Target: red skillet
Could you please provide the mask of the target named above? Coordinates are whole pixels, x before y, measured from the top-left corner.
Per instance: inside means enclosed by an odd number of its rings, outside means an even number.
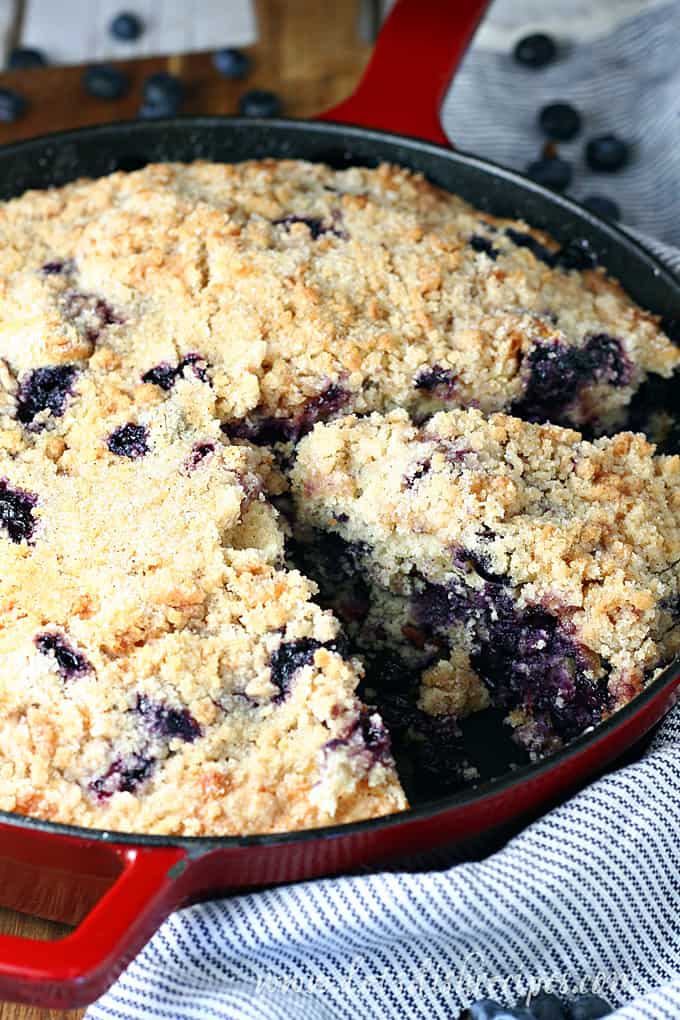
[[[11,814],[0,814],[0,904],[79,925],[70,936],[53,943],[0,935],[0,997],[46,1006],[75,1007],[99,997],[171,911],[189,901],[229,891],[366,868],[442,846],[462,847],[540,812],[633,746],[665,713],[674,701],[680,670],[674,664],[622,711],[551,758],[391,818],[280,836],[209,839],[125,835],[66,827]],[[485,0],[399,0],[383,30],[371,64],[355,95],[320,119],[371,127],[283,120],[265,121],[207,117],[101,126],[20,143],[0,151],[0,198],[15,195],[29,187],[57,185],[76,176],[94,176],[151,161],[203,158],[231,161],[269,156],[364,164],[387,160],[419,169],[434,182],[497,214],[519,216],[565,240],[572,236],[588,238],[607,267],[640,303],[663,315],[678,317],[680,285],[638,244],[569,201],[549,193],[520,176],[473,157],[451,151],[438,121],[439,105],[453,71],[464,52],[485,6]],[[425,62],[416,74],[413,61],[419,53]]]

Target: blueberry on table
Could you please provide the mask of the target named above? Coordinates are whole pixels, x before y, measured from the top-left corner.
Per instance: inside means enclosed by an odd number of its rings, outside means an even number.
[[[141,35],[144,29],[143,23],[139,16],[131,12],[121,12],[112,19],[109,28],[110,34],[117,40],[126,42],[138,39]]]
[[[145,79],[143,86],[143,96],[145,103],[157,105],[172,104],[179,106],[184,98],[185,90],[181,79],[167,72],[158,72]]]
[[[86,92],[96,98],[113,101],[118,99],[125,95],[129,88],[129,80],[126,74],[118,68],[111,65],[103,64],[88,66],[83,75],[83,84]]]
[[[618,221],[621,215],[620,208],[615,201],[607,197],[594,194],[583,199],[583,205],[596,215],[602,218],[614,221]]]
[[[531,1016],[536,1020],[567,1020],[567,1014],[565,1006],[558,996],[552,993],[543,992],[532,998],[528,1006]]]
[[[513,55],[516,62],[527,68],[540,69],[548,65],[554,61],[557,55],[557,47],[555,41],[545,33],[535,33],[524,37],[516,44]]]
[[[250,90],[242,95],[239,100],[238,107],[239,112],[242,116],[267,118],[280,116],[282,109],[281,101],[274,92],[263,90]]]
[[[459,1020],[532,1020],[531,1014],[524,1006],[507,1007],[488,999],[481,999],[467,1007],[460,1016]]]
[[[588,141],[585,151],[585,156],[587,164],[591,169],[597,172],[614,172],[619,170],[627,164],[630,158],[630,146],[615,134],[606,134],[594,138]]]
[[[236,80],[244,78],[248,73],[251,66],[251,62],[248,56],[238,49],[230,48],[224,48],[216,51],[213,56],[213,63],[215,68],[219,74],[228,79]]]
[[[569,1003],[567,1007],[567,1013],[569,1020],[599,1020],[610,1015],[613,1011],[613,1007],[605,1000],[598,995],[590,994],[584,994],[579,996]]]
[[[0,88],[0,121],[11,123],[17,120],[24,114],[27,105],[24,97],[19,93],[10,89]]]
[[[555,102],[547,105],[540,110],[538,121],[541,129],[549,138],[561,141],[567,141],[573,139],[580,131],[582,124],[581,114],[571,105],[564,102]]]
[[[526,171],[529,177],[540,184],[555,191],[565,191],[571,182],[572,174],[571,164],[559,158],[546,159],[542,158],[529,164]]]
[[[12,49],[9,55],[7,65],[8,70],[25,70],[47,66],[47,60],[43,52],[35,48],[19,47]]]

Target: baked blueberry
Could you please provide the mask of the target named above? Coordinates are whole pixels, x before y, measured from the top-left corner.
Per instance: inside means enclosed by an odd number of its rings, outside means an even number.
[[[254,89],[246,92],[238,100],[238,111],[242,116],[264,118],[279,117],[282,111],[282,104],[280,98],[273,92],[266,90]]]
[[[190,472],[194,470],[205,460],[215,452],[215,443],[208,441],[195,443],[192,448],[191,452],[186,462],[186,469]]]
[[[107,439],[107,447],[113,454],[131,459],[137,459],[144,456],[149,450],[149,431],[147,426],[133,423],[127,423],[111,433]]]
[[[190,353],[182,358],[177,365],[173,366],[167,362],[162,362],[150,369],[142,375],[142,382],[155,384],[165,391],[171,390],[177,380],[183,376],[185,369],[190,368],[195,376],[202,382],[208,382],[205,359],[200,354]]]
[[[559,192],[566,190],[571,182],[573,170],[570,163],[557,157],[549,159],[545,157],[530,163],[527,167],[527,174],[530,178],[543,186]]]
[[[62,679],[69,680],[82,676],[91,670],[91,666],[86,657],[71,646],[64,636],[55,632],[46,632],[35,636],[35,644],[39,652],[44,655],[53,657],[57,664],[59,673]]]
[[[128,42],[138,39],[142,34],[144,29],[144,25],[140,17],[136,14],[132,12],[121,12],[114,17],[109,26],[109,30],[112,37],[119,41]]]
[[[535,69],[540,69],[555,61],[557,54],[557,46],[553,38],[544,33],[534,33],[524,37],[518,41],[513,52],[515,61],[525,67]]]
[[[187,742],[192,742],[201,736],[202,731],[200,726],[187,709],[177,709],[151,699],[145,695],[139,695],[137,702],[136,709],[142,716],[150,731],[158,736],[169,739],[177,738]]]
[[[37,368],[22,378],[17,395],[17,419],[23,423],[30,426],[34,419],[41,411],[48,410],[55,418],[63,415],[67,400],[72,391],[73,384],[78,373],[78,366],[67,364]]]
[[[120,68],[106,64],[88,66],[83,75],[83,84],[86,92],[93,97],[105,100],[112,101],[122,98],[128,92],[130,83],[128,77]]]
[[[270,663],[272,683],[278,688],[279,692],[275,700],[282,700],[288,694],[294,673],[304,666],[313,663],[315,653],[322,645],[317,640],[305,638],[300,640],[281,644],[271,657]]]
[[[563,245],[555,257],[555,264],[560,268],[567,270],[576,270],[581,271],[593,268],[598,264],[598,257],[587,238],[574,238]]]
[[[25,47],[15,47],[10,52],[7,64],[8,70],[25,70],[45,67],[48,63],[44,53],[40,49]]]
[[[319,218],[299,216],[292,214],[275,220],[271,222],[276,226],[281,225],[286,227],[297,223],[305,224],[309,229],[312,239],[315,240],[324,233],[332,229],[323,225],[323,221]]]
[[[0,88],[0,121],[9,123],[14,122],[20,118],[25,112],[27,105],[25,97],[17,91],[7,88]]]
[[[499,253],[492,243],[489,239],[480,235],[472,235],[469,240],[470,245],[474,251],[488,255],[492,260],[496,260]]]
[[[4,529],[11,541],[18,544],[23,541],[30,542],[34,532],[36,522],[33,511],[37,503],[37,496],[24,490],[11,488],[6,478],[0,478],[0,527]]]
[[[422,369],[415,378],[414,383],[415,388],[419,390],[434,394],[440,397],[447,397],[452,395],[455,387],[455,375],[451,370],[439,365],[433,365],[432,367]]]
[[[124,757],[119,757],[114,760],[104,775],[92,781],[89,785],[89,789],[98,800],[105,800],[117,792],[126,792],[133,793],[148,779],[152,772],[155,764],[155,760],[140,754],[131,754]]]
[[[249,57],[239,49],[231,48],[224,48],[216,51],[213,55],[213,63],[219,74],[228,79],[235,80],[239,80],[245,77],[248,73],[251,66],[251,62]]]
[[[44,263],[41,268],[41,272],[45,275],[53,275],[68,274],[74,272],[75,268],[75,263],[73,259],[53,259]]]
[[[506,236],[518,247],[524,247],[531,251],[534,256],[549,266],[553,266],[555,261],[556,253],[547,248],[532,235],[509,227],[505,231]]]
[[[548,138],[560,141],[568,141],[574,138],[580,131],[582,124],[581,114],[571,104],[563,102],[555,102],[544,106],[539,113],[538,122],[541,129]]]
[[[615,172],[621,169],[629,162],[631,151],[629,144],[619,137],[613,134],[606,134],[588,140],[585,150],[585,156],[587,164],[591,169],[597,172]]]
[[[596,194],[592,194],[583,199],[583,205],[596,215],[602,218],[614,221],[618,221],[621,216],[620,206],[611,198]]]

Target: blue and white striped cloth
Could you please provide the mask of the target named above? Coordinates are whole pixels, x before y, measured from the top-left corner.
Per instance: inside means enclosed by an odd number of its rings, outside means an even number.
[[[527,828],[489,859],[433,873],[401,873],[323,880],[190,907],[172,916],[108,993],[87,1011],[88,1020],[403,1020],[455,1020],[463,1006],[488,996],[510,1004],[544,988],[561,994],[595,990],[617,1006],[616,1020],[677,1020],[680,1016],[680,706],[666,720],[642,761],[610,774]],[[626,73],[614,80],[615,103],[609,104],[606,81],[593,76],[592,53],[574,86],[527,77],[546,99],[575,97],[581,106],[602,110],[601,129],[630,125],[640,143],[640,164],[597,185],[621,201],[633,225],[680,244],[680,145],[665,131],[678,123],[679,78],[673,95],[666,96],[668,70],[678,75],[677,38],[659,28],[658,20],[669,16],[663,4],[641,18],[637,30],[627,21],[610,44],[611,62],[625,61],[630,73],[632,52],[648,51],[648,80],[658,73],[663,94],[642,100],[626,107]],[[455,135],[461,146],[522,167],[528,112],[539,104],[514,82],[506,96],[520,111],[522,123],[507,110],[494,121],[503,70],[489,55],[488,87],[473,88],[478,71],[470,60],[447,101],[445,122],[456,122]],[[671,268],[680,274],[680,251],[652,244]],[[666,48],[671,45],[674,66],[670,69]],[[637,120],[644,107],[652,121]]]

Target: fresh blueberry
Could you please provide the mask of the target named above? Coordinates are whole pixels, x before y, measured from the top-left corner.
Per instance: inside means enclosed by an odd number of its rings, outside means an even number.
[[[540,128],[548,138],[563,141],[568,141],[574,138],[581,130],[582,120],[579,112],[570,104],[563,102],[556,102],[547,105],[541,109],[538,120]]]
[[[579,996],[567,1004],[567,1015],[570,1020],[599,1020],[610,1015],[613,1011],[613,1007],[608,1002],[598,995],[590,994],[584,994]]]
[[[553,158],[543,158],[534,161],[527,166],[527,175],[536,182],[552,190],[560,192],[566,190],[572,180],[572,168],[570,163],[557,157]]]
[[[35,644],[39,652],[44,655],[53,657],[57,664],[59,673],[62,679],[69,680],[83,675],[91,670],[90,664],[84,655],[73,648],[62,635],[52,632],[46,632],[35,636]]]
[[[525,1007],[508,1007],[488,999],[483,999],[469,1005],[463,1012],[459,1020],[532,1020],[531,1014]]]
[[[473,250],[479,253],[483,253],[493,260],[497,258],[499,253],[492,243],[489,239],[480,235],[472,235],[469,240],[469,243]]]
[[[17,47],[10,51],[7,66],[9,70],[24,70],[40,68],[47,65],[47,60],[43,52],[35,48]]]
[[[250,58],[240,50],[232,48],[224,48],[216,51],[213,56],[213,63],[215,68],[219,74],[228,79],[237,80],[244,78],[249,72],[251,65]]]
[[[0,88],[0,121],[9,123],[14,122],[20,118],[25,112],[27,105],[25,98],[19,93],[11,89],[4,88]]]
[[[131,459],[137,459],[143,457],[149,450],[149,431],[147,426],[132,423],[128,423],[111,432],[107,440],[107,447],[113,454]]]
[[[133,41],[139,38],[143,32],[144,26],[142,21],[136,13],[128,12],[121,12],[112,19],[109,28],[110,34],[117,40],[125,42]]]
[[[614,221],[618,221],[621,215],[620,208],[616,202],[608,197],[595,194],[585,197],[582,204],[596,215],[604,219]]]
[[[141,119],[160,119],[175,116],[179,111],[179,105],[173,103],[159,104],[142,103],[138,109],[137,116]]]
[[[249,117],[269,118],[280,116],[282,109],[281,99],[274,93],[266,90],[255,89],[245,92],[240,98],[238,104],[238,111],[241,115]]]
[[[545,67],[554,61],[557,55],[557,47],[555,41],[545,33],[534,33],[519,40],[514,49],[514,58],[516,62],[527,68],[538,69]]]
[[[130,84],[128,76],[120,69],[112,65],[103,64],[87,67],[83,75],[83,84],[86,92],[96,98],[112,101],[122,98],[127,92]]]
[[[144,105],[148,107],[171,108],[174,112],[180,107],[185,95],[184,85],[180,78],[167,72],[158,72],[145,79],[143,86],[143,95]]]
[[[158,736],[170,739],[177,738],[187,742],[192,742],[201,736],[202,731],[200,726],[187,709],[178,709],[170,707],[160,702],[156,702],[144,695],[140,695],[137,702],[136,709],[142,716],[149,729]]]
[[[155,764],[154,759],[138,754],[132,754],[124,758],[120,757],[114,760],[104,775],[92,781],[89,785],[90,791],[100,800],[105,800],[117,792],[134,792],[150,775]]]
[[[614,134],[606,134],[592,139],[588,141],[585,150],[585,156],[587,164],[591,169],[597,172],[615,172],[624,167],[629,161],[631,153],[630,145]]]
[[[0,527],[4,528],[10,540],[17,544],[23,541],[30,542],[36,523],[33,513],[33,509],[37,502],[37,498],[34,494],[18,489],[12,489],[6,478],[0,478]]]
[[[64,414],[65,405],[78,371],[76,365],[64,364],[38,368],[24,376],[20,384],[17,396],[17,419],[26,425],[30,425],[37,414],[46,409],[53,415],[59,417]]]
[[[531,1000],[528,1007],[532,1016],[536,1020],[567,1020],[567,1015],[565,1007],[559,997],[551,993],[541,992]]]

